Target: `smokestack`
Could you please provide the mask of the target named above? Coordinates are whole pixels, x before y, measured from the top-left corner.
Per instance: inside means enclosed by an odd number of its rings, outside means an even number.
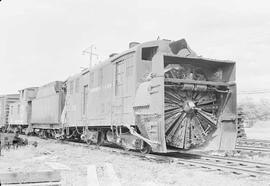
[[[134,46],[141,44],[138,42],[130,42],[129,44],[129,48],[131,48],[136,47]]]

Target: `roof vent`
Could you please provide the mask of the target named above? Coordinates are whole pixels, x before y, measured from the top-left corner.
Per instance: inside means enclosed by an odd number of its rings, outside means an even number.
[[[129,44],[129,48],[131,48],[136,47],[134,46],[141,44],[138,42],[130,42]]]

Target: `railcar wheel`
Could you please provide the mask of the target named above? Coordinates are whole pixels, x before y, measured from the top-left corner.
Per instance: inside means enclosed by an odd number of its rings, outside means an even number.
[[[152,150],[151,146],[148,144],[144,142],[143,147],[140,151],[142,154],[149,154]]]

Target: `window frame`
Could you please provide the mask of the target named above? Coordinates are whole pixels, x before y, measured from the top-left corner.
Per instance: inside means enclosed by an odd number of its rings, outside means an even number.
[[[120,60],[116,62],[115,69],[115,96],[117,97],[122,96],[123,92],[124,80],[124,64],[125,66],[124,60]],[[120,94],[121,87],[122,89],[121,93]]]
[[[83,105],[82,114],[85,115],[87,114],[88,100],[89,90],[89,86],[87,85],[89,84],[83,86]]]

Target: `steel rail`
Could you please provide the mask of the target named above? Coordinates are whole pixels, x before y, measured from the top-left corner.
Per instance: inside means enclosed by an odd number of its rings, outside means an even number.
[[[270,153],[270,148],[257,147],[255,146],[256,147],[246,145],[246,146],[244,145],[240,145],[242,146],[238,146],[235,148],[236,150],[247,151],[257,152]]]
[[[257,142],[265,142],[270,144],[270,140],[254,139],[241,139],[238,141],[244,141]]]
[[[245,151],[253,152],[264,153],[270,153],[270,140],[266,140],[250,139],[242,139],[238,141],[237,140],[236,149],[236,150]]]
[[[242,166],[238,166],[242,164],[240,162],[234,161],[239,165],[237,166],[236,164],[229,164],[230,161],[225,162],[222,164],[216,162],[218,161],[209,161],[206,159],[190,160],[184,160],[177,158],[173,158],[169,157],[175,162],[178,163],[191,165],[196,166],[198,166],[202,168],[212,169],[222,171],[230,172],[236,174],[243,174],[255,177],[260,176],[270,176],[270,167],[265,167],[260,170],[255,170],[256,166],[256,164],[254,164],[255,167],[253,167],[247,166],[248,167]],[[214,160],[214,158],[210,158],[213,160]]]
[[[241,139],[237,140],[237,143],[256,143],[265,144],[269,144],[270,146],[270,140],[265,140],[251,139]]]

